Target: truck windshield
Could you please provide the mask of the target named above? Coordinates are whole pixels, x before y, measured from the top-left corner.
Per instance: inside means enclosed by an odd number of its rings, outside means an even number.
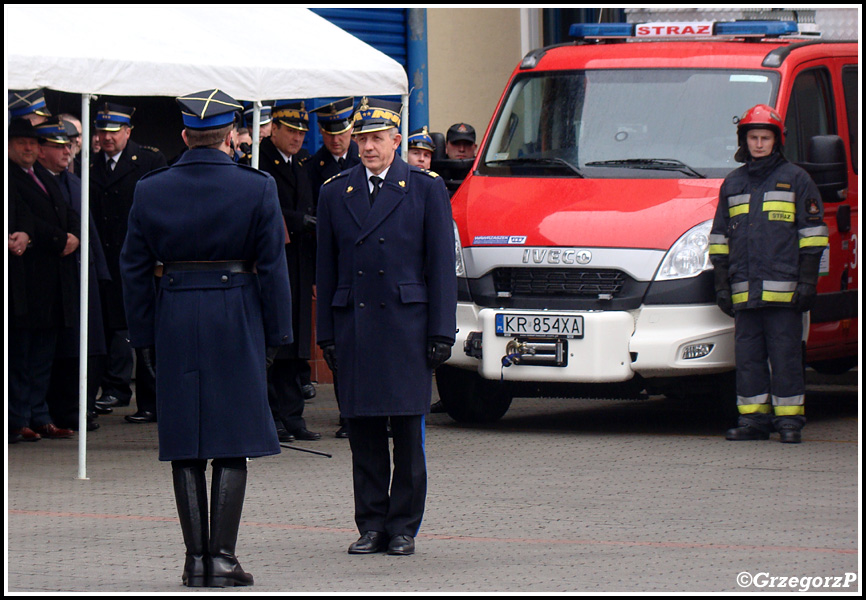
[[[774,104],[778,82],[777,73],[766,71],[751,71],[664,69],[618,69],[536,73],[515,80],[492,130],[479,167],[480,174],[495,175],[606,178],[650,178],[723,177],[739,164],[732,159],[737,147],[734,120],[757,103]]]

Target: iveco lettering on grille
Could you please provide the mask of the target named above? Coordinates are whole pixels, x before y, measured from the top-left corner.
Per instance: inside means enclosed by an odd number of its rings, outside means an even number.
[[[588,250],[560,249],[525,249],[523,255],[522,263],[527,264],[531,263],[538,264],[546,263],[551,264],[577,264],[584,265],[590,263],[592,259],[592,253]]]

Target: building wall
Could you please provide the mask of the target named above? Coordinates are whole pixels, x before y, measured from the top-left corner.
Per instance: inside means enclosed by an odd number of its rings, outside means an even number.
[[[427,8],[428,74],[430,130],[445,133],[453,123],[464,122],[475,127],[479,142],[484,133],[512,71],[522,58],[521,47],[520,8]]]

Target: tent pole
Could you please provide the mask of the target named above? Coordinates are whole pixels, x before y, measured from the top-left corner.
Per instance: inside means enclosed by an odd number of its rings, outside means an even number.
[[[258,169],[259,163],[259,148],[260,126],[260,114],[262,105],[261,101],[258,100],[253,102],[253,114],[252,145],[252,151],[251,166],[256,169]]]
[[[90,136],[90,94],[81,94],[81,122],[82,126],[81,139],[82,152],[81,195],[80,268],[80,332],[79,355],[79,458],[78,479],[88,479],[86,475],[86,457],[88,376],[87,378],[88,352],[89,281],[90,239],[89,177],[90,173],[89,165],[91,141]]]
[[[402,137],[401,148],[401,156],[404,161],[406,161],[408,157],[409,118],[409,93],[401,95],[401,100],[403,108],[403,113],[401,117],[401,133]]]

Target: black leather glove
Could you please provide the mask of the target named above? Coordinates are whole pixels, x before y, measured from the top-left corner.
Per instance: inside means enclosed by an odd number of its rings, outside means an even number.
[[[332,373],[336,374],[337,370],[337,356],[336,349],[334,344],[329,344],[322,346],[322,352],[326,363],[332,372]]]
[[[267,346],[266,349],[266,369],[269,369],[272,365],[280,348],[279,346]]]
[[[731,317],[734,317],[733,303],[730,290],[721,290],[716,292],[716,302],[720,309],[726,314]]]
[[[802,313],[810,311],[814,306],[817,294],[815,285],[801,282],[797,286],[794,298],[794,305],[797,310]]]
[[[427,358],[429,367],[434,370],[446,362],[451,357],[451,352],[452,344],[440,341],[430,340],[428,343],[428,347]]]
[[[140,348],[140,356],[145,367],[148,372],[154,379],[156,378],[155,367],[155,346]]]
[[[714,287],[716,295],[716,302],[720,309],[726,314],[732,317],[734,316],[733,305],[731,294],[729,279],[729,268],[726,262],[721,261],[714,264]]]
[[[312,231],[316,229],[317,219],[315,216],[305,214],[303,217],[303,226],[306,231]]]
[[[798,283],[794,299],[794,307],[800,312],[807,312],[813,308],[817,297],[816,287],[819,276],[821,254],[811,254],[801,253],[800,258]]]

